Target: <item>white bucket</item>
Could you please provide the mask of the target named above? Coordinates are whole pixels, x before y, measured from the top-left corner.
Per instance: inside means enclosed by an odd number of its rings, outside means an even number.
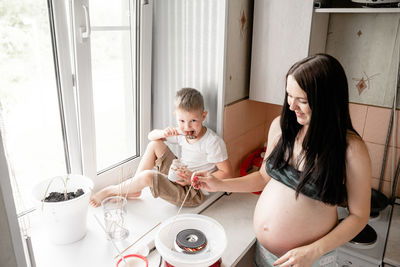
[[[62,178],[51,178],[43,181],[36,185],[33,190],[33,196],[37,207],[37,211],[41,214],[43,226],[48,234],[51,241],[55,244],[66,244],[75,242],[81,239],[86,235],[87,229],[87,214],[90,197],[93,187],[93,183],[90,178],[80,175],[70,175],[67,184],[67,192],[75,192],[79,188],[83,189],[84,194],[76,198],[70,200],[58,202],[42,202],[47,188],[50,182],[52,182],[47,192],[48,195],[51,192],[64,192],[64,184],[62,180],[66,178],[68,175],[58,176]]]
[[[215,220],[207,216],[195,214],[182,214],[168,219],[168,220],[162,223],[156,235],[155,241],[155,245],[158,251],[165,261],[176,267],[207,267],[217,262],[221,257],[227,245],[227,240],[225,232],[222,226]],[[199,230],[204,233],[207,239],[207,245],[204,252],[203,250],[197,254],[187,254],[180,252],[178,252],[174,249],[175,239],[178,233],[188,228]]]

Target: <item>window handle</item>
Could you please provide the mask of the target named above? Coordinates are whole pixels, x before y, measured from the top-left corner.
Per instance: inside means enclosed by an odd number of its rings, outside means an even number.
[[[85,27],[81,27],[81,36],[82,40],[89,38],[91,33],[90,19],[88,7],[86,5],[82,5],[85,17]]]

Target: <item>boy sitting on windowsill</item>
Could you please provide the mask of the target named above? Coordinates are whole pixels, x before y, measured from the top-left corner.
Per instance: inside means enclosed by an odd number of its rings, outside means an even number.
[[[207,192],[202,190],[196,190],[190,187],[192,174],[197,171],[203,171],[212,172],[215,177],[222,179],[232,176],[232,168],[227,155],[226,146],[223,140],[215,132],[202,125],[208,113],[204,109],[204,103],[203,98],[200,92],[191,88],[183,88],[177,92],[175,100],[175,114],[178,125],[177,129],[173,127],[168,127],[164,130],[156,129],[150,132],[148,136],[150,141],[140,162],[138,168],[134,177],[127,180],[118,185],[109,186],[96,193],[91,197],[90,204],[96,207],[100,206],[103,199],[110,196],[121,195],[130,198],[136,198],[140,196],[142,190],[146,187],[150,187],[152,194],[155,198],[159,197],[175,205],[181,205],[190,188],[190,192],[186,200],[184,206],[197,206],[204,202],[206,198]],[[181,157],[179,160],[187,167],[176,171],[179,180],[171,181],[168,177],[168,173],[173,160],[177,158],[163,141],[179,145],[181,149]],[[152,169],[156,167],[157,170]]]

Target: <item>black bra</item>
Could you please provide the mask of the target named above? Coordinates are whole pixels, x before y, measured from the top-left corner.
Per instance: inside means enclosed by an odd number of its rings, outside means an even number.
[[[289,165],[279,169],[273,168],[272,164],[271,159],[268,159],[266,163],[266,171],[269,176],[274,179],[295,190],[299,184],[299,179],[301,172]],[[306,196],[316,200],[322,201],[318,195],[320,191],[316,184],[312,183],[306,183],[303,187],[300,192]]]

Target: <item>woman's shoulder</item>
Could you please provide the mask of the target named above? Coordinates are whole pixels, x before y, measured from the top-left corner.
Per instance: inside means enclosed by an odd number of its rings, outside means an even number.
[[[370,187],[372,172],[371,162],[368,150],[365,144],[362,139],[358,134],[354,133],[348,133],[347,136],[346,164],[347,180],[346,184],[348,195],[359,194],[365,194],[370,191]]]
[[[279,116],[275,118],[271,123],[270,127],[270,131],[279,132],[281,132],[280,121],[281,116]]]
[[[364,142],[361,137],[357,132],[350,130],[348,130],[347,133],[347,140],[348,146],[353,145],[360,145],[364,144]]]
[[[269,130],[268,136],[274,138],[281,135],[280,117],[281,116],[278,116],[272,121],[270,125]]]
[[[366,146],[363,140],[362,139],[356,132],[352,131],[348,131],[347,136],[347,147],[346,156],[348,160],[361,157],[369,157],[368,151]]]
[[[267,157],[271,152],[277,143],[279,139],[282,134],[280,123],[280,116],[278,116],[272,121],[270,126],[269,129],[267,143],[267,150],[265,156]]]

